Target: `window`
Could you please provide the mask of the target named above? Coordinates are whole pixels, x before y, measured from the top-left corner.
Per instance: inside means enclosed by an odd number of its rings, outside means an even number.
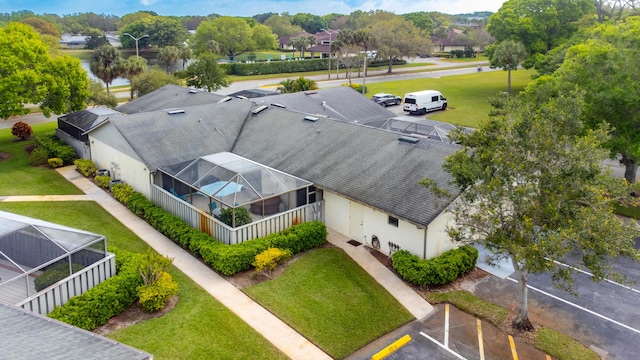
[[[434,102],[437,102],[439,100],[439,96],[432,96],[432,100],[430,101]]]
[[[399,219],[392,216],[388,216],[388,223],[393,226],[398,227],[399,223]]]
[[[416,104],[416,100],[415,99],[407,98],[405,100],[405,104]]]

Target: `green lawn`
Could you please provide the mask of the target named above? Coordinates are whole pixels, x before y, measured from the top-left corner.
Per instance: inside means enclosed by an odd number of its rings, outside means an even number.
[[[305,254],[290,265],[280,277],[244,290],[245,292],[317,345],[334,358],[343,358],[381,336],[412,320],[413,316],[405,309],[373,279],[341,250],[334,248],[320,248]]]
[[[165,316],[147,321],[107,335],[115,340],[152,353],[155,359],[284,359],[288,358],[264,338],[175,267],[171,267],[169,271],[179,285],[179,301],[175,308]],[[148,247],[145,243],[95,202],[41,202],[7,203],[0,202],[0,210],[11,212],[69,226],[105,235],[109,246],[113,246],[135,252],[144,252]]]
[[[29,165],[27,152],[25,150],[26,147],[33,144],[35,140],[19,141],[14,141],[18,139],[11,134],[11,128],[6,129],[0,129],[0,152],[11,154],[11,158],[0,162],[0,196],[5,195],[55,195],[82,194],[82,191],[77,188],[65,179],[55,171],[45,167],[33,167]],[[33,125],[34,134],[41,134],[51,132],[57,127],[57,122],[53,121],[48,123],[36,124]]]
[[[427,114],[428,118],[461,126],[477,127],[481,120],[486,119],[491,108],[488,99],[501,92],[505,92],[507,87],[507,73],[503,71],[494,71],[430,79],[418,79],[367,84],[369,97],[380,92],[391,93],[402,97],[405,93],[429,89],[439,90],[447,99],[449,108],[445,111],[438,111]],[[524,70],[512,71],[512,92],[516,93],[523,89],[531,80],[531,75],[535,72]]]

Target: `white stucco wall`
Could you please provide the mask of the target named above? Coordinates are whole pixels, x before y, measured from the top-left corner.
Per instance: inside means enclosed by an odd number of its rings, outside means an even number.
[[[115,148],[96,137],[90,135],[89,137],[91,146],[92,160],[99,169],[109,169],[112,179],[118,178],[131,185],[136,190],[148,197],[150,196],[150,180],[149,173],[144,164],[139,160]],[[119,170],[115,169],[114,164],[117,164]]]
[[[389,242],[399,245],[401,249],[407,250],[421,258],[431,258],[439,255],[443,252],[455,247],[445,232],[446,225],[452,216],[445,213],[440,215],[426,230],[406,221],[399,220],[397,227],[389,223],[388,214],[342,197],[337,194],[324,190],[323,195],[326,207],[325,222],[327,226],[354,240],[370,245],[373,234],[378,237],[380,245],[380,251],[389,254]]]

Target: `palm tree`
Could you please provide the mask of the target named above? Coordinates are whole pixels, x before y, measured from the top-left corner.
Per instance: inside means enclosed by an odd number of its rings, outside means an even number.
[[[281,93],[290,93],[297,92],[293,89],[295,89],[294,84],[295,86],[295,80],[287,79],[280,82],[280,86],[276,89]]]
[[[147,66],[147,60],[141,57],[131,56],[126,60],[121,62],[120,67],[122,76],[127,79],[128,79],[131,84],[133,77],[138,75],[145,71]],[[134,95],[133,87],[130,87],[130,98],[133,99],[133,93]]]
[[[302,76],[294,80],[288,79],[281,81],[278,90],[282,93],[291,93],[312,90],[318,89],[317,85],[315,81],[310,79],[307,79]]]
[[[179,48],[180,59],[182,60],[182,70],[185,70],[185,66],[187,62],[191,59],[192,53],[191,49],[187,46],[184,46]]]
[[[508,72],[508,83],[507,94],[511,94],[511,69],[516,70],[518,66],[526,57],[526,49],[522,43],[511,40],[505,40],[496,45],[493,51],[490,62],[492,67],[501,67]]]
[[[161,48],[157,55],[158,60],[166,65],[166,72],[168,73],[170,72],[169,68],[179,59],[181,59],[181,55],[180,51],[177,47],[173,46],[167,46],[162,48]]]
[[[121,71],[119,65],[121,58],[119,51],[111,45],[104,45],[92,50],[90,62],[90,70],[95,76],[103,81],[106,85],[107,93],[110,94],[109,86],[113,81],[115,79],[121,75]]]

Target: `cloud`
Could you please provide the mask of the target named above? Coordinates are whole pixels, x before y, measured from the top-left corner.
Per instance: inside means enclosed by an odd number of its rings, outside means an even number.
[[[149,6],[154,4],[158,1],[156,0],[140,0],[140,4],[144,6]]]

